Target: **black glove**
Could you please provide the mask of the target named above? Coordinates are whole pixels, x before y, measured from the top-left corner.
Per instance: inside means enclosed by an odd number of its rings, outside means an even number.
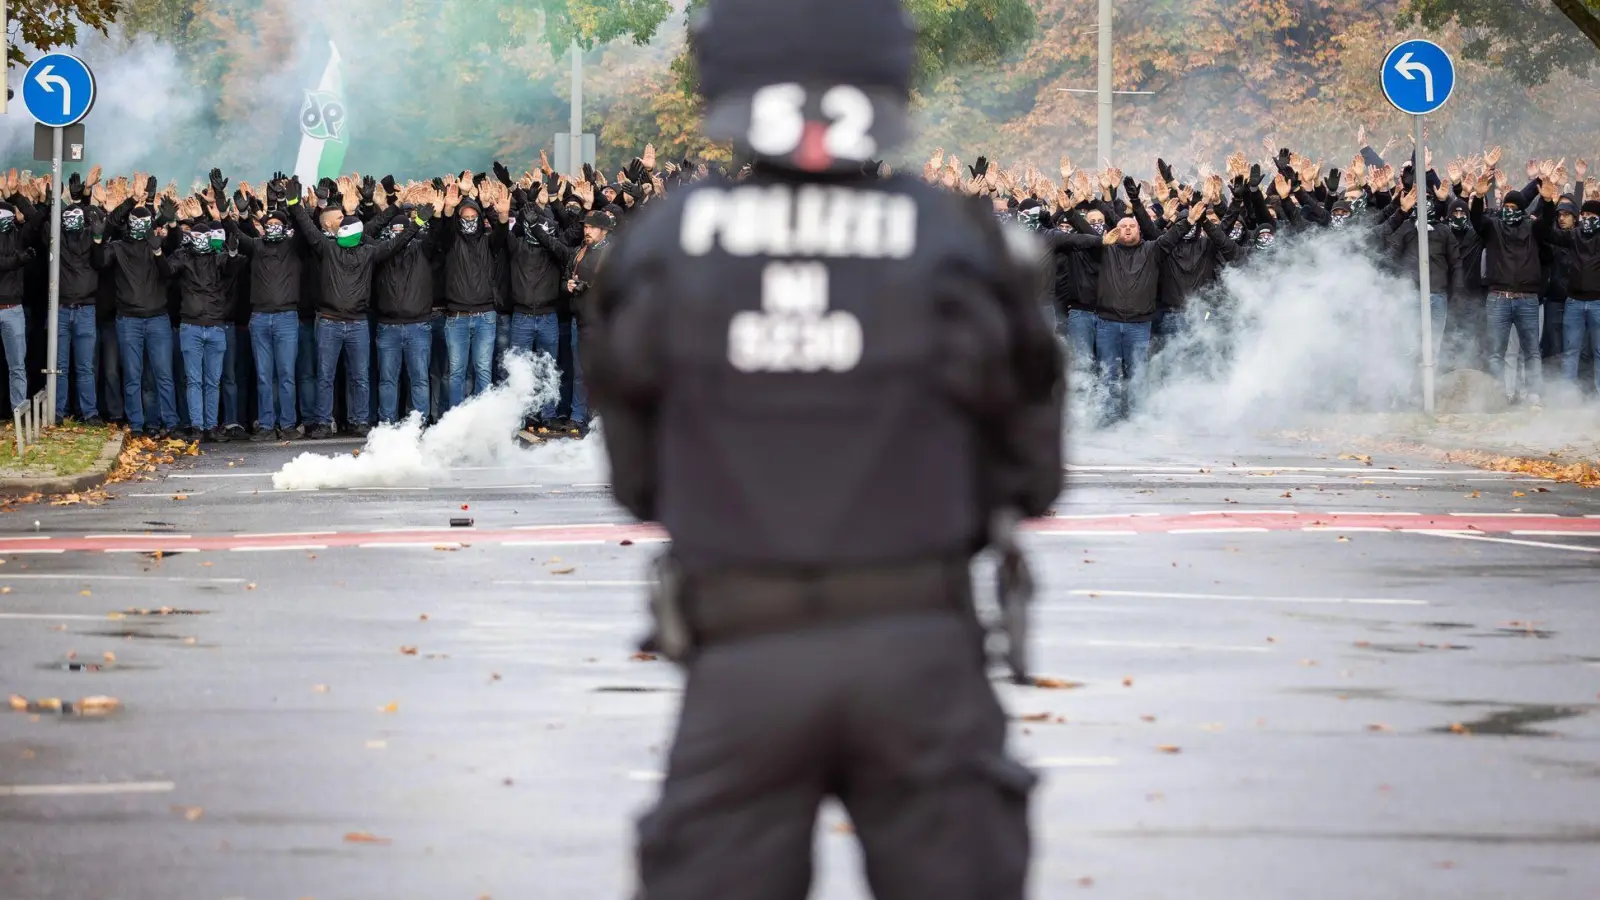
[[[1174,173],[1170,166],[1163,159],[1158,158],[1157,163],[1159,172],[1163,180],[1170,184],[1175,182]]]
[[[160,201],[158,208],[159,219],[164,222],[171,223],[178,221],[178,207],[175,200],[170,197],[163,197]]]
[[[593,184],[599,185],[601,183],[598,174],[592,165],[585,163],[582,168],[583,173],[585,180]]]
[[[369,205],[374,203],[374,196],[377,186],[377,181],[372,176],[368,175],[363,178],[360,187],[361,203],[365,205]]]
[[[326,179],[324,179],[318,183],[315,193],[320,206],[327,206],[331,199],[333,192],[333,184]]]
[[[1277,159],[1278,166],[1282,168],[1286,168],[1290,166],[1293,154],[1289,148],[1285,147],[1280,149]]]
[[[284,202],[286,193],[287,186],[281,177],[281,173],[277,173],[267,187],[267,198],[269,202],[275,206]]]
[[[145,194],[148,199],[153,199],[158,192],[158,185],[156,177],[152,175],[148,177],[145,188]]]
[[[1338,168],[1331,169],[1324,182],[1325,187],[1329,194],[1338,194],[1341,181],[1341,172]]]
[[[435,191],[441,192],[445,191],[446,186],[442,177],[434,177],[431,182],[432,186]]]
[[[976,159],[975,164],[969,167],[969,172],[974,180],[985,177],[989,169],[989,162],[986,156],[981,156]]]
[[[289,179],[286,194],[286,201],[300,202],[304,196],[304,191],[303,186],[298,176],[291,176]]]
[[[69,179],[69,197],[74,201],[78,201],[82,200],[84,191],[83,180],[79,174],[73,173]]]
[[[630,163],[627,169],[627,173],[629,180],[637,184],[642,183],[648,179],[648,173],[641,158],[636,157]]]
[[[1128,197],[1130,202],[1135,202],[1139,199],[1140,193],[1140,187],[1131,176],[1125,176],[1123,183],[1123,187]]]
[[[513,182],[511,174],[507,168],[498,161],[494,161],[492,165],[493,174],[503,185],[509,188],[513,186]]]
[[[521,210],[527,205],[529,197],[526,190],[522,188],[518,187],[511,192],[511,201],[513,210]]]
[[[233,196],[233,207],[243,213],[247,213],[251,207],[251,200],[243,194],[242,190],[236,190]]]
[[[213,168],[209,174],[209,181],[214,195],[220,203],[224,202],[227,196],[226,189],[228,183],[228,179],[223,178],[220,168]]]
[[[479,188],[486,181],[488,176],[484,173],[476,173],[472,179],[472,184],[474,188]]]
[[[1258,189],[1265,176],[1259,164],[1253,164],[1251,168],[1248,183],[1249,187]]]
[[[23,249],[20,254],[21,258],[24,262],[30,262],[37,258],[38,254],[37,250],[33,247],[30,246]]]
[[[394,178],[391,173],[383,177],[380,182],[384,189],[388,199],[392,204],[397,196],[397,186]]]
[[[431,203],[424,203],[415,209],[415,215],[417,219],[423,222],[428,222],[435,216],[435,209]]]
[[[104,238],[107,225],[107,214],[102,208],[90,206],[86,212],[86,217],[90,230],[92,238],[98,241]]]
[[[231,256],[238,252],[239,240],[239,232],[231,227],[228,231],[225,246],[226,253]]]

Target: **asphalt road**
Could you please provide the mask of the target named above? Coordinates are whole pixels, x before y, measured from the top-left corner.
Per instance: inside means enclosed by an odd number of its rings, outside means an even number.
[[[269,475],[303,447],[230,445],[183,464],[159,481],[120,486],[102,508],[30,506],[0,519],[0,692],[36,700],[111,695],[121,707],[104,716],[0,711],[0,897],[4,900],[139,900],[624,897],[631,883],[631,819],[653,795],[681,679],[669,664],[630,658],[643,624],[641,579],[660,538],[613,507],[592,456],[571,445],[503,467],[456,471],[409,489],[274,491]],[[1408,458],[1340,459],[1339,449],[1121,436],[1077,449],[1067,496],[1027,537],[1043,583],[1035,653],[1042,674],[1079,685],[1060,689],[998,687],[1015,718],[1015,748],[1045,775],[1036,802],[1035,898],[1589,898],[1600,875],[1600,492]],[[864,897],[852,840],[833,809],[817,831],[819,899]],[[354,443],[315,445],[347,454]]]

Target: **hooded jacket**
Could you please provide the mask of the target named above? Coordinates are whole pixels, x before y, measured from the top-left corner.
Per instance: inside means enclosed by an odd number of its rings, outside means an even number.
[[[1461,260],[1463,276],[1463,286],[1466,291],[1481,292],[1487,289],[1484,267],[1484,242],[1482,237],[1472,225],[1467,201],[1458,196],[1452,196],[1446,206],[1446,226],[1457,211],[1468,212],[1468,227],[1463,231],[1457,232],[1454,228],[1450,229],[1458,244],[1458,254]]]
[[[491,222],[477,202],[470,198],[463,198],[455,214],[444,218],[436,230],[445,269],[444,284],[446,307],[450,312],[476,314],[496,311],[496,277],[493,246],[497,239],[503,240],[505,225]],[[479,230],[471,236],[459,233],[460,211],[469,208],[479,211]]]
[[[1534,210],[1522,205],[1527,214],[1523,221],[1514,226],[1508,225],[1497,216],[1486,216],[1484,198],[1475,196],[1469,208],[1473,227],[1483,240],[1487,257],[1486,285],[1492,291],[1519,294],[1540,295],[1545,282],[1540,262],[1539,243],[1534,234]]]
[[[17,223],[11,231],[0,235],[0,307],[21,304],[25,293],[25,276],[24,269],[29,259],[28,250],[34,249],[44,222],[44,216],[26,212],[7,203],[6,206],[24,217],[25,221]]]
[[[232,286],[231,277],[237,266],[237,257],[231,254],[217,253],[197,253],[186,246],[158,258],[158,267],[170,278],[176,279],[180,292],[179,318],[181,323],[206,327],[231,325],[232,311]]]
[[[527,315],[542,315],[556,311],[562,288],[563,262],[549,248],[546,242],[560,241],[558,226],[531,204],[526,207],[513,228],[508,229],[506,242],[513,312]]]
[[[418,227],[414,221],[408,221],[406,228],[401,234],[388,241],[362,243],[350,248],[340,247],[335,240],[324,235],[302,203],[291,200],[289,206],[297,228],[306,237],[317,264],[319,296],[317,302],[317,315],[344,321],[360,321],[367,317],[376,266],[404,249],[417,234]]]
[[[1160,307],[1182,311],[1189,299],[1197,295],[1217,280],[1219,267],[1239,257],[1239,247],[1218,224],[1206,217],[1197,227],[1201,231],[1194,238],[1181,240],[1162,261],[1162,276],[1160,282]],[[1189,228],[1186,221],[1180,216],[1186,236]]]
[[[379,323],[393,325],[414,324],[429,321],[432,315],[435,296],[434,287],[433,256],[436,252],[435,225],[431,224],[425,233],[421,228],[408,245],[378,265],[374,296],[374,312]],[[384,234],[388,232],[399,212],[391,206],[390,211],[379,216]],[[397,237],[379,237],[379,243],[392,242]]]
[[[1570,252],[1571,264],[1567,286],[1569,299],[1584,301],[1600,300],[1600,232],[1586,237],[1580,229],[1564,230],[1555,227],[1555,222],[1547,218],[1540,218],[1535,224],[1535,231],[1540,240],[1556,248],[1560,248]]]
[[[251,313],[271,314],[298,311],[300,302],[303,264],[301,248],[292,236],[276,242],[233,228],[230,222],[230,232],[237,232],[239,252],[250,261],[249,304]],[[293,227],[287,215],[280,220],[287,226]]]
[[[134,207],[131,199],[124,202],[110,217],[116,226],[106,240],[94,248],[92,259],[97,268],[111,271],[115,286],[116,316],[134,319],[146,319],[168,315],[168,275],[161,262],[164,241],[156,232],[157,220],[152,217],[152,226],[147,237],[137,240],[128,237],[123,227],[128,214]],[[176,249],[175,235],[170,249]]]
[[[81,210],[86,218],[83,228],[75,232],[61,231],[60,305],[64,307],[75,307],[95,303],[99,281],[99,274],[91,257],[95,244],[91,231],[90,220],[91,213],[86,203],[68,205],[67,210]],[[40,241],[47,253],[49,248],[49,231],[41,231]]]
[[[1459,243],[1447,224],[1441,222],[1428,225],[1429,257],[1429,293],[1456,297],[1461,295],[1464,284]],[[1385,223],[1386,243],[1402,268],[1409,266],[1415,272],[1417,237],[1415,207],[1411,213],[1401,212],[1397,204],[1394,214]]]

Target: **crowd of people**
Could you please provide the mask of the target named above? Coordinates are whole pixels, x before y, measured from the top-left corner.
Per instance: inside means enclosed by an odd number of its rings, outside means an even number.
[[[649,146],[611,179],[589,166],[572,179],[541,164],[517,178],[504,166],[405,183],[355,174],[306,186],[282,173],[234,188],[218,169],[186,195],[145,173],[103,180],[98,168],[68,181],[62,218],[57,417],[124,423],[134,433],[212,441],[356,435],[416,412],[431,422],[496,380],[498,359],[511,348],[551,355],[562,375],[560,397],[526,422],[530,439],[583,435],[588,423],[577,328],[611,234],[652,202],[695,180],[747,178],[751,170],[659,159]],[[940,151],[924,165],[923,179],[990,204],[998,217],[1038,233],[1054,258],[1053,304],[1071,364],[1106,388],[1106,418],[1126,416],[1144,394],[1151,353],[1218,309],[1221,273],[1323,230],[1357,229],[1375,261],[1416,278],[1417,214],[1427,216],[1434,351],[1456,367],[1485,368],[1530,407],[1543,404],[1544,358],[1576,390],[1582,368],[1600,360],[1600,195],[1579,158],[1571,185],[1564,160],[1529,161],[1521,190],[1500,167],[1500,149],[1427,169],[1420,185],[1410,162],[1394,167],[1365,145],[1343,171],[1281,148],[1255,163],[1238,151],[1218,174],[1202,164],[1180,175],[1162,159],[1144,182],[1113,168],[1083,170],[1062,159],[1057,181],[1028,166],[1002,170],[981,156],[969,167]],[[12,407],[20,406],[42,381],[51,180],[12,171],[0,177],[0,322]],[[895,177],[882,163],[867,163],[864,176]]]

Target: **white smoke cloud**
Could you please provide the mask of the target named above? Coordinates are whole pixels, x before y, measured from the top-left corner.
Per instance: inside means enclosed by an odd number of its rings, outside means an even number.
[[[1225,268],[1223,278],[1206,297],[1190,300],[1192,330],[1170,341],[1153,359],[1150,391],[1129,420],[1115,427],[1119,431],[1236,435],[1242,438],[1267,431],[1300,427],[1329,412],[1420,410],[1420,310],[1416,283],[1384,270],[1369,232],[1355,228],[1338,231],[1319,230],[1281,240],[1274,248],[1254,254],[1244,266]],[[1095,405],[1104,395],[1100,384],[1077,391],[1074,422],[1093,421]]]
[[[557,399],[561,377],[552,359],[546,354],[531,355],[520,351],[508,354],[504,361],[507,379],[447,412],[434,427],[425,429],[417,412],[400,424],[375,428],[358,455],[331,456],[306,452],[292,460],[273,476],[273,487],[283,490],[406,486],[445,482],[458,467],[546,467],[558,470],[572,479],[605,479],[598,430],[583,441],[562,441],[531,449],[522,447],[514,438],[526,415]]]
[[[202,111],[201,93],[184,71],[172,45],[144,36],[128,41],[115,31],[108,36],[80,27],[80,42],[70,51],[87,62],[95,74],[97,96],[93,111],[85,121],[86,159],[80,168],[99,163],[109,175],[126,174],[169,158],[173,150],[168,146],[176,123],[190,122]],[[23,68],[13,68],[9,78],[15,94],[9,114],[0,118],[0,152],[15,165],[31,159],[35,123],[21,103]],[[37,173],[48,169],[48,162],[32,166]],[[39,55],[36,50],[25,48],[32,59]]]

